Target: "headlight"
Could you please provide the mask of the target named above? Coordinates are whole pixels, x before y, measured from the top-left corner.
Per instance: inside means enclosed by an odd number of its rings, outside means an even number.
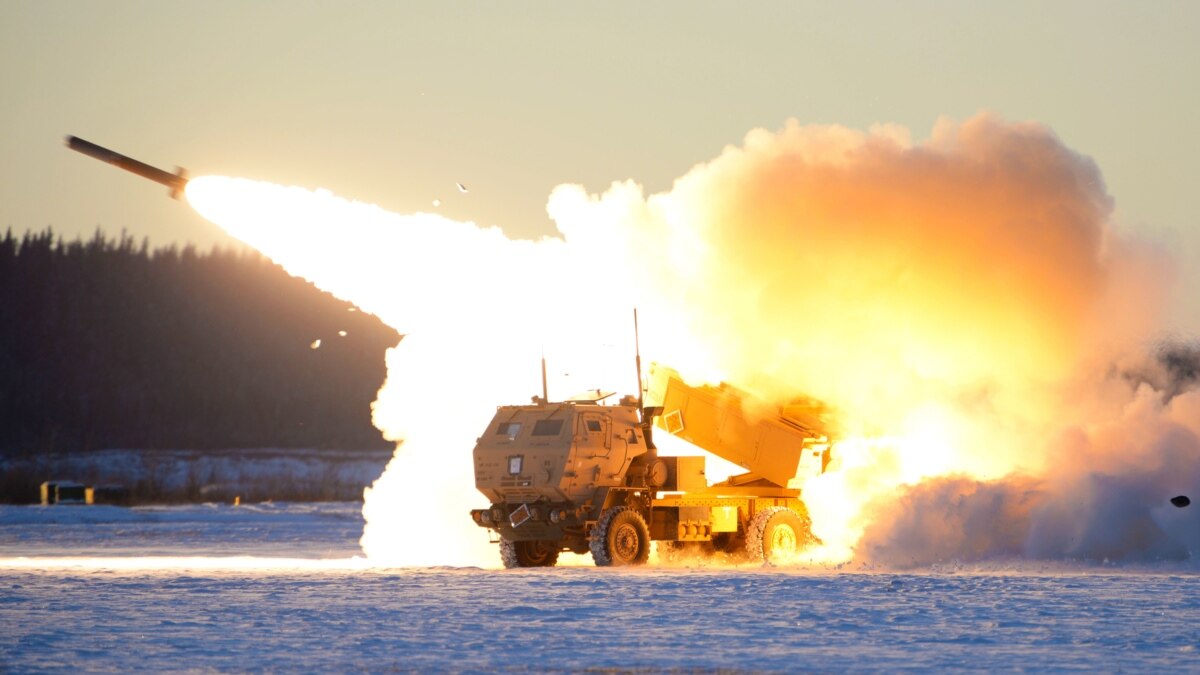
[[[556,510],[552,510],[550,513],[550,521],[557,524],[560,520],[560,512]]]
[[[485,511],[480,512],[480,518],[483,523],[488,524],[492,523],[492,517],[490,511]]]

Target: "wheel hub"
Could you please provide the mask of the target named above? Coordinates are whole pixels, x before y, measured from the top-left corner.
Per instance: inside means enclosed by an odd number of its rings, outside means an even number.
[[[788,524],[780,524],[773,530],[771,541],[771,550],[774,555],[788,555],[792,554],[797,550],[798,540],[796,532],[792,526]]]
[[[635,558],[638,552],[639,544],[639,538],[636,530],[631,524],[623,524],[614,532],[613,545],[613,550],[617,557],[622,560],[631,560]]]
[[[528,545],[527,549],[530,559],[539,563],[545,560],[549,553],[549,548],[545,543],[538,541],[540,542],[533,542]]]

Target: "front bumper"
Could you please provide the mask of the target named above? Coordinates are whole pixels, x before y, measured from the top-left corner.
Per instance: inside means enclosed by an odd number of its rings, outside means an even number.
[[[549,503],[544,502],[529,504],[494,504],[488,509],[475,509],[470,512],[473,521],[479,526],[496,531],[502,538],[515,541],[528,540],[555,541],[568,537],[572,529],[579,530],[584,524],[586,515],[581,508],[569,503]]]

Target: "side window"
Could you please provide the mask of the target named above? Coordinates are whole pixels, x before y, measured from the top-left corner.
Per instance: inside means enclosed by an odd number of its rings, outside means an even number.
[[[603,432],[603,426],[599,420],[592,419],[588,419],[586,422],[587,430],[590,432]]]
[[[499,436],[507,436],[510,441],[515,439],[519,433],[522,425],[518,422],[502,422],[498,424],[496,435]]]
[[[561,419],[551,419],[549,420],[540,420],[536,422],[532,431],[532,436],[557,436],[561,433],[564,421]]]

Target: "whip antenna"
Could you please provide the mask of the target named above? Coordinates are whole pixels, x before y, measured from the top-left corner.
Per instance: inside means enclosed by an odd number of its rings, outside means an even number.
[[[544,354],[544,347],[541,356],[541,372],[543,392],[543,403],[549,403],[548,395],[547,374],[547,369],[546,358]]]
[[[638,314],[636,306],[633,310],[633,314],[635,334],[635,362],[637,373],[638,397],[638,406],[644,417],[644,391],[642,377],[642,372],[638,324]]]

